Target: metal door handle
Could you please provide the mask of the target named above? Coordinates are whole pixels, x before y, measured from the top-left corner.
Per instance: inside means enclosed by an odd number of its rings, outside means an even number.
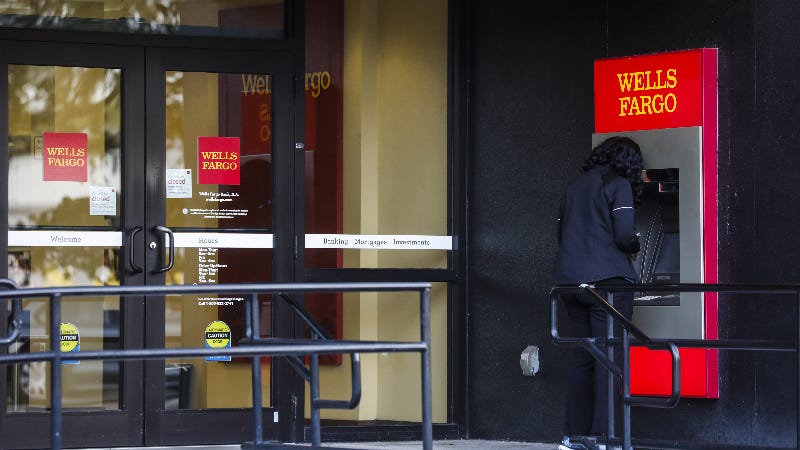
[[[162,226],[157,226],[153,227],[154,231],[163,233],[167,238],[169,249],[169,257],[167,265],[159,268],[152,271],[154,273],[161,273],[169,271],[173,267],[174,263],[174,237],[173,233],[169,228]]]
[[[134,260],[134,240],[136,234],[143,230],[143,226],[135,226],[131,231],[129,235],[128,257],[129,263],[130,268],[133,273],[140,273],[144,270],[136,264]]]

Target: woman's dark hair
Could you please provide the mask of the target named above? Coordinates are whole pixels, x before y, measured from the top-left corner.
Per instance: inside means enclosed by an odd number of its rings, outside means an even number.
[[[634,203],[639,204],[643,188],[642,172],[643,168],[643,161],[639,145],[630,138],[621,136],[615,136],[607,139],[593,149],[590,155],[584,162],[582,169],[583,172],[587,171],[596,166],[605,165],[610,167],[615,173],[629,181],[632,188]]]

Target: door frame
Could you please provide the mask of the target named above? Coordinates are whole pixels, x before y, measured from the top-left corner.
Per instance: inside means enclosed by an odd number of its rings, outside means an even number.
[[[294,145],[292,110],[294,106],[292,63],[292,54],[277,52],[166,48],[148,47],[146,51],[146,154],[146,219],[139,248],[148,253],[143,266],[156,267],[161,266],[162,248],[155,251],[146,250],[145,242],[160,242],[164,236],[154,232],[154,227],[165,224],[165,173],[164,169],[165,135],[165,72],[170,70],[196,72],[265,73],[272,77],[273,126],[272,143],[273,261],[273,281],[284,281],[279,268],[294,265],[292,248],[294,228],[293,220],[282,220],[282,216],[293,216],[293,200],[282,186],[291,186],[294,160],[292,156]],[[163,411],[164,369],[163,359],[144,362],[145,391],[152,393],[145,398],[144,413],[147,426],[144,443],[148,446],[162,445],[231,443],[242,439],[242,428],[245,438],[252,436],[252,409]],[[145,315],[150,331],[145,336],[145,345],[150,348],[163,346],[165,325],[163,297],[146,299]],[[277,428],[273,422],[274,414],[279,408],[264,408],[262,425],[266,436],[277,439]],[[281,302],[275,302],[272,310],[275,324],[291,318],[291,311],[280,307]],[[148,273],[146,279],[148,285],[164,284],[165,273]],[[275,387],[279,382],[273,377],[271,399],[286,391]],[[286,331],[275,327],[276,337],[294,337],[294,329],[288,334],[278,334]]]
[[[297,259],[296,235],[302,215],[302,191],[296,194],[296,173],[303,174],[302,160],[294,152],[297,130],[302,129],[303,103],[296,101],[298,86],[302,79],[293,72],[303,65],[288,45],[282,51],[199,49],[49,42],[22,42],[2,39],[6,33],[0,32],[0,71],[0,98],[8,99],[7,64],[17,64],[119,68],[123,70],[122,99],[122,184],[124,199],[121,203],[122,245],[120,272],[124,283],[138,285],[160,283],[159,277],[131,271],[128,266],[127,239],[142,211],[147,211],[146,232],[138,234],[134,256],[137,266],[153,265],[154,251],[145,256],[144,243],[161,238],[150,231],[155,222],[164,223],[164,213],[151,206],[164,199],[164,172],[153,165],[153,151],[164,146],[163,95],[151,88],[157,76],[163,81],[163,70],[218,71],[210,59],[226,60],[233,53],[250,56],[250,63],[227,66],[233,72],[260,71],[252,62],[267,59],[279,61],[281,80],[274,87],[274,114],[284,113],[284,125],[273,124],[273,190],[274,214],[273,281],[295,281],[298,273],[302,273],[302,258]],[[186,444],[199,440],[206,444],[242,441],[241,431],[234,436],[220,434],[220,430],[252,428],[252,413],[249,409],[214,412],[193,410],[163,414],[152,401],[163,389],[163,361],[129,361],[122,364],[121,402],[123,410],[98,412],[66,412],[64,416],[63,441],[66,446],[93,447]],[[272,400],[277,410],[285,411],[276,427],[271,414],[264,414],[264,435],[286,442],[302,442],[304,382],[289,366],[278,359],[273,366]],[[39,432],[49,426],[49,412],[5,413],[6,383],[0,379],[0,422],[5,430],[16,430],[20,433],[1,433],[0,448],[36,445],[31,438],[43,438],[46,447],[49,437]],[[141,326],[132,326],[134,318],[146,317],[145,299],[128,297],[119,303],[124,324],[121,339],[128,345],[152,345],[154,337]],[[275,308],[276,326],[274,330],[277,336],[292,337],[303,331],[288,309]],[[0,210],[8,214],[8,185],[3,183]],[[0,123],[8,124],[8,102],[4,100],[0,106]],[[6,224],[0,227],[0,248],[8,249]],[[161,330],[163,343],[163,308],[160,323],[148,323],[148,329]],[[7,156],[4,149],[0,159],[0,171],[8,171]],[[1,125],[0,142],[8,142],[8,125]],[[100,433],[85,433],[87,421]],[[145,397],[144,392],[153,392],[154,384],[158,384],[158,394]],[[149,173],[144,184],[135,174]],[[142,419],[148,413],[157,420],[151,423]],[[188,426],[193,433],[176,433]],[[0,275],[7,276],[6,267],[0,269]],[[157,299],[146,304],[157,306]],[[167,56],[171,62],[162,65]]]
[[[48,42],[12,42],[0,40],[0,94],[3,100],[0,109],[0,142],[8,142],[8,65],[78,66],[121,69],[125,80],[122,84],[121,126],[123,131],[121,142],[122,148],[143,149],[144,124],[134,118],[144,114],[143,101],[131,101],[144,86],[143,64],[136,64],[137,59],[143,61],[143,56],[136,47],[120,48],[115,46],[59,44]],[[143,364],[140,360],[121,363],[120,378],[125,381],[121,383],[120,392],[121,409],[102,413],[83,411],[70,411],[63,413],[63,442],[77,446],[116,445],[130,445],[140,440],[143,424],[137,417],[143,409],[143,380],[141,376]],[[44,412],[6,413],[6,382],[4,377],[0,382],[0,417],[4,431],[0,437],[0,448],[36,445],[32,438],[47,446],[50,438],[40,430],[49,429],[50,413]],[[144,311],[142,297],[129,297],[120,302],[120,317],[141,317]],[[139,327],[122,327],[120,338],[129,346],[143,345],[143,330]],[[123,202],[121,229],[127,229],[136,202]],[[8,183],[2,183],[0,209],[8,217]],[[5,145],[0,148],[0,172],[8,174],[8,151]],[[0,244],[5,252],[8,247],[8,223],[5,219],[0,229]],[[87,436],[81,424],[90,419],[95,428],[104,432]],[[133,284],[142,283],[143,279],[140,274],[125,274],[126,282]],[[122,185],[125,193],[130,189],[132,178],[123,176]],[[126,262],[128,255],[122,245],[121,260]],[[7,267],[2,266],[2,277],[8,276]],[[13,434],[7,430],[16,430]]]

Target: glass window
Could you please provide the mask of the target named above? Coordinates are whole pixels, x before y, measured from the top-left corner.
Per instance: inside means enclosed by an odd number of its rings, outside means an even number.
[[[121,179],[121,70],[100,68],[8,65],[8,97],[8,275],[20,287],[120,285],[120,225]],[[116,297],[63,299],[61,332],[77,336],[71,351],[117,349],[120,344],[120,301]],[[120,409],[120,363],[115,361],[66,361],[63,370],[63,407],[80,409]],[[7,375],[9,382],[7,412],[20,412],[50,407],[50,384],[48,364],[41,361],[7,366]],[[12,354],[49,351],[48,302],[38,299],[24,300],[23,336],[10,347]]]
[[[0,3],[0,26],[137,33],[207,36],[222,36],[256,38],[282,38],[284,27],[284,0],[132,0],[45,0],[41,1],[11,0]]]
[[[306,266],[314,268],[447,268],[447,256],[452,247],[452,238],[448,236],[447,99],[447,1],[439,0],[352,2],[313,0],[307,2],[305,95],[306,117]]]
[[[272,75],[264,73],[220,73],[169,71],[165,73],[166,142],[165,163],[168,183],[164,206],[167,226],[175,232],[175,265],[166,275],[166,284],[226,284],[270,281],[272,271],[272,193],[270,188],[272,152]],[[165,409],[202,409],[251,407],[251,358],[180,358],[166,360],[167,370]],[[165,334],[167,347],[203,347],[208,332],[226,330],[230,333],[233,347],[245,336],[243,318],[244,298],[233,296],[185,296],[168,296],[165,307]],[[260,330],[265,337],[271,333],[271,302],[268,295],[260,297]],[[265,383],[262,402],[270,403],[269,375],[270,363],[266,359],[262,367]],[[186,387],[181,396],[169,395],[171,389],[176,392],[183,381]]]
[[[446,268],[453,240],[448,234],[447,80],[448,0],[397,0],[351,1],[308,0],[306,4],[305,143],[306,229],[306,267],[317,268]],[[307,298],[306,305],[331,334],[341,333],[343,339],[411,340],[419,338],[419,303],[405,294],[361,293],[320,300]],[[322,418],[358,421],[420,421],[419,355],[362,355],[362,376],[370,388],[355,411],[322,410]],[[447,421],[447,284],[438,282],[432,290],[433,370],[433,420],[439,423]],[[321,397],[326,398],[348,398],[350,366],[347,356],[343,361],[322,361]],[[314,310],[322,303],[332,310]]]

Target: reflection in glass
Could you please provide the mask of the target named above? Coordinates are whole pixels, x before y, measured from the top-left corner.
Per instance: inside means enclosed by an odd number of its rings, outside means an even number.
[[[443,0],[411,0],[361,3],[307,0],[305,39],[305,150],[306,234],[447,236],[449,232],[447,120],[448,2]],[[394,301],[394,294],[345,294],[338,324],[345,338],[367,336],[390,340],[414,338],[415,302]],[[375,394],[373,409],[366,413],[379,420],[419,420],[414,372],[419,368],[414,358],[389,356],[371,366],[380,377],[364,376]],[[448,250],[309,249],[305,251],[306,268],[448,268]],[[432,297],[434,421],[447,421],[447,284],[435,284]],[[338,398],[347,397],[348,363],[322,372],[321,391]],[[358,412],[324,410],[323,419],[360,421]],[[319,305],[336,305],[336,301],[325,299]],[[346,21],[355,12],[360,21]],[[365,368],[374,361],[364,357]]]
[[[119,227],[119,215],[121,135],[120,120],[120,95],[121,71],[117,69],[10,65],[9,70],[9,185],[9,226],[13,229],[17,227]],[[45,153],[43,137],[45,133],[84,133],[88,142],[86,161],[87,181],[44,181]],[[92,186],[113,189],[117,195],[108,209],[115,209],[115,214],[91,214],[90,192]]]
[[[94,246],[90,241],[80,246],[62,245],[54,236],[38,241],[29,234],[39,232],[75,233],[85,229],[115,233],[120,231],[120,201],[121,71],[117,69],[9,65],[8,121],[9,139],[8,182],[9,230],[21,234],[9,239],[8,276],[21,287],[37,287],[91,285],[120,285],[119,247]],[[65,408],[90,409],[120,409],[119,383],[120,362],[83,361],[63,366],[63,404]],[[81,350],[118,348],[120,344],[120,307],[118,298],[63,299],[62,319],[78,328]],[[34,362],[9,366],[6,373],[8,384],[7,411],[12,412],[49,408],[49,372],[45,363]],[[12,352],[40,352],[49,350],[48,302],[31,298],[24,302],[25,315],[22,338],[11,348]],[[64,181],[49,181],[44,170],[51,157],[67,165],[67,161],[80,161],[86,177],[68,175]],[[51,133],[60,136],[77,133],[86,138],[85,154],[71,149],[60,152],[42,138]],[[109,195],[93,196],[98,188]]]
[[[355,4],[322,0],[306,0],[305,71],[305,150],[306,234],[448,236],[447,83],[447,1],[412,0],[365,3],[359,14],[364,21],[345,21]],[[305,253],[306,266],[312,268],[447,268],[449,251],[433,249],[393,250],[309,248]],[[362,53],[363,46],[374,46],[374,52]]]
[[[34,247],[10,247],[8,261],[9,277],[23,287],[86,285],[119,285],[118,249],[91,247],[82,252],[66,249]],[[88,409],[120,409],[119,385],[120,363],[112,361],[82,361],[77,364],[65,364],[62,368],[62,403],[65,408]],[[76,325],[80,338],[78,350],[97,350],[120,348],[120,306],[118,297],[62,299],[62,321]],[[50,381],[49,365],[43,361],[9,365],[7,372],[8,391],[7,412],[15,412],[49,409],[50,403],[49,391]],[[49,301],[37,299],[23,300],[23,334],[10,348],[11,353],[43,352],[49,350]]]
[[[166,85],[166,168],[190,174],[186,179],[192,186],[179,193],[168,186],[166,202],[167,226],[174,230],[187,229],[257,229],[269,232],[272,223],[271,198],[271,142],[272,110],[271,79],[268,75],[254,74],[227,74],[184,72],[167,72],[165,77]],[[229,137],[238,139],[240,152],[239,165],[231,170],[206,168],[198,164],[200,150],[197,139],[201,137]],[[212,175],[227,172],[238,172],[238,184],[200,183],[202,173]]]
[[[171,0],[134,0],[130,1],[108,0],[102,1],[68,0],[62,1],[44,0],[40,1],[13,1],[0,4],[0,26],[10,26],[24,28],[47,28],[140,33],[246,37],[257,38],[282,38],[284,26],[284,0],[203,0],[193,1]]]
[[[216,245],[223,235],[246,233],[268,234],[272,232],[271,184],[272,128],[272,78],[266,74],[228,74],[170,71],[165,73],[166,143],[165,162],[167,179],[165,204],[166,224],[180,237],[181,233],[197,233],[203,240],[198,246],[176,247],[174,268],[166,273],[166,284],[204,284],[262,282],[271,280],[272,252],[271,248],[232,248]],[[252,405],[249,359],[234,359],[229,362],[207,361],[202,358],[167,359],[166,367],[164,408],[169,409],[246,408]],[[222,321],[230,328],[232,346],[244,337],[243,298],[202,294],[201,296],[168,296],[165,307],[165,334],[167,347],[204,347],[206,329],[212,322]],[[260,298],[262,337],[269,334],[272,320],[269,297]],[[269,364],[263,365],[265,383],[269,383]],[[269,404],[269,388],[265,386],[263,404]]]

